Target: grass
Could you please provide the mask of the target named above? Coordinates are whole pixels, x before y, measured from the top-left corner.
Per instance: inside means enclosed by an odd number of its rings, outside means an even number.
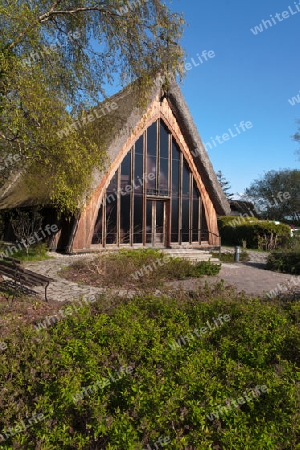
[[[48,259],[52,259],[52,257],[48,255],[49,248],[45,244],[40,243],[28,247],[28,255],[25,248],[24,249],[17,252],[13,252],[11,255],[9,251],[6,250],[8,250],[9,246],[2,243],[0,245],[0,253],[5,252],[7,251],[7,252],[7,256],[18,259],[22,261],[40,261]]]
[[[228,253],[225,252],[221,253],[221,262],[231,262],[229,263],[235,262],[234,259],[234,254],[232,253]],[[241,251],[240,256],[240,261],[248,261],[249,259],[249,254],[245,251]],[[219,258],[219,253],[215,252],[217,253],[212,253],[212,256],[215,258]]]

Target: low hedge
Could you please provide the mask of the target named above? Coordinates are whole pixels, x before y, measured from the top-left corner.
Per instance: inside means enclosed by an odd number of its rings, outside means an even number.
[[[228,245],[242,245],[244,240],[246,244],[247,248],[254,248],[266,250],[270,250],[275,249],[285,244],[290,237],[290,226],[283,224],[275,224],[274,222],[259,220],[253,217],[246,216],[248,217],[223,216],[218,219],[219,231],[222,239],[222,243]]]
[[[267,265],[267,269],[279,272],[297,275],[300,275],[300,252],[272,252],[268,258]]]

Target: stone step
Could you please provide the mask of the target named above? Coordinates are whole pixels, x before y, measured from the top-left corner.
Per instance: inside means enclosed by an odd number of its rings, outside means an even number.
[[[220,260],[217,258],[213,258],[212,254],[207,250],[193,249],[164,249],[161,251],[171,257],[178,257],[183,259],[187,259],[192,262],[209,261],[209,260],[213,263],[220,263]]]

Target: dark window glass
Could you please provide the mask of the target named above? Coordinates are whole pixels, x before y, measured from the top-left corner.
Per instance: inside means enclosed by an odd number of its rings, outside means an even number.
[[[134,185],[135,183],[134,190],[135,192],[142,193],[143,177],[143,171],[144,173],[143,166],[143,136],[141,136],[138,140],[135,145],[135,158],[134,165],[135,169],[134,176]]]
[[[156,163],[156,157],[152,156],[148,156],[147,159],[147,177],[145,177],[146,183],[146,187],[148,194],[155,194],[155,192],[149,192],[154,190],[156,190],[156,180],[157,176]],[[151,177],[149,177],[150,174],[154,174],[156,176],[151,175]]]
[[[138,154],[143,155],[143,135],[136,141],[135,146],[135,153]]]
[[[160,125],[160,157],[159,180],[159,195],[169,195],[168,191],[169,187],[168,185],[169,175],[169,132],[161,120]]]
[[[142,234],[143,226],[143,212],[142,214],[143,206],[143,196],[142,198],[143,190],[143,172],[144,174],[143,165],[143,135],[138,140],[135,145],[135,150],[134,173],[134,208],[133,231],[133,243],[143,243],[143,232]]]
[[[179,160],[180,158],[180,152],[179,147],[175,141],[173,137],[172,140],[172,159],[175,160]]]
[[[160,157],[168,159],[169,151],[169,132],[167,128],[163,123],[164,122],[160,121]]]
[[[202,202],[201,213],[201,239],[205,241],[207,241],[209,240],[209,236],[207,224],[206,218],[205,211],[203,203]]]
[[[126,186],[131,185],[131,151],[129,151],[123,160],[121,164],[121,187],[122,191],[120,192],[124,192]]]
[[[148,156],[152,156],[156,157],[157,137],[157,124],[155,121],[147,130],[147,152]]]
[[[187,198],[189,197],[190,185],[190,180],[189,176],[190,172],[187,164],[185,160],[184,159],[183,168],[182,187],[182,192],[183,198]]]
[[[155,194],[157,183],[157,124],[155,121],[147,130],[147,175],[154,174],[155,176],[153,180],[146,178],[147,182],[146,187],[148,194]]]
[[[130,194],[127,193],[125,196],[121,196],[120,200],[121,202],[121,209],[120,228],[120,243],[130,243]]]
[[[130,243],[130,207],[131,189],[132,185],[131,180],[131,156],[132,152],[130,151],[126,155],[121,164],[121,183],[120,206],[120,243]]]
[[[196,185],[195,181],[193,181],[193,226],[192,239],[194,242],[198,241],[198,236],[199,236],[198,232],[199,224],[199,197],[200,197],[198,189]]]
[[[106,204],[106,244],[117,244],[117,203],[118,199],[116,194],[117,188],[117,171],[112,178],[106,192],[106,200],[105,198]]]
[[[102,204],[101,204],[99,209],[97,219],[95,224],[93,237],[92,240],[92,244],[102,244],[102,229],[103,223],[102,225],[103,215],[103,208]]]
[[[178,228],[179,210],[179,201],[178,197],[172,199],[172,209],[171,228],[171,242],[178,242],[179,238],[178,237],[178,232],[179,226]]]
[[[152,241],[152,201],[148,200],[147,201],[146,206],[147,204],[146,213],[146,241],[147,243],[151,243]]]
[[[180,161],[175,159],[176,160],[172,160],[172,193],[173,197],[178,197],[179,193],[179,175],[180,165]]]
[[[182,199],[182,242],[189,242],[189,199]]]
[[[135,193],[134,196],[134,227],[133,234],[134,232],[133,241],[135,243],[141,243],[143,242],[142,237],[142,229],[143,231],[142,222],[142,197],[141,193]]]
[[[189,230],[190,226],[189,221],[189,208],[190,200],[189,195],[190,191],[189,186],[190,188],[190,173],[189,169],[185,160],[183,162],[182,186],[182,241],[185,242],[189,242]]]

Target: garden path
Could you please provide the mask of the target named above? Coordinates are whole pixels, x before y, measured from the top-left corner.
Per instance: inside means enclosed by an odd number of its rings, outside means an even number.
[[[234,285],[238,290],[250,295],[262,295],[266,292],[274,290],[284,283],[300,291],[300,276],[294,276],[287,274],[276,273],[264,269],[266,257],[264,253],[249,251],[250,257],[250,261],[245,263],[223,263],[220,273],[216,276],[212,277],[206,277],[199,279],[191,279],[166,283],[167,286],[192,290],[203,284],[206,280],[211,284],[223,279],[226,284]],[[36,262],[31,262],[25,263],[26,267],[38,273],[54,278],[54,282],[50,283],[48,290],[48,296],[50,300],[61,301],[70,301],[76,298],[83,297],[85,298],[105,292],[105,289],[76,283],[63,278],[63,269],[75,261],[80,260],[90,261],[96,256],[95,254],[73,255],[62,255],[51,252],[52,259]],[[112,291],[124,296],[133,295],[133,291],[128,291],[124,289]],[[35,291],[43,295],[43,288],[35,288]]]

